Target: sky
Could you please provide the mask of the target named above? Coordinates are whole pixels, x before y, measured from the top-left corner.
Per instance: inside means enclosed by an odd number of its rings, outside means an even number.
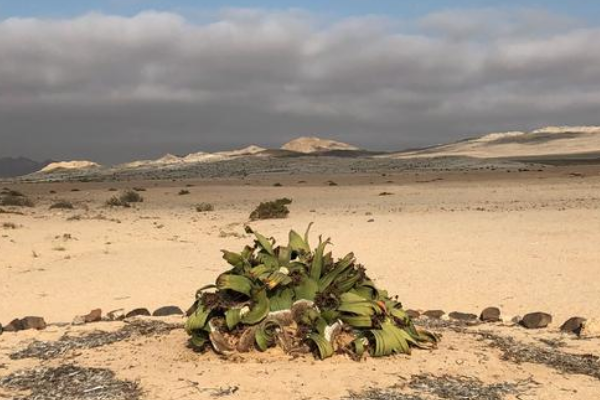
[[[600,1],[401,1],[397,0],[271,1],[114,0],[18,1],[0,0],[0,156],[25,156],[40,160],[90,159],[104,164],[158,157],[166,153],[182,154],[237,148],[252,144],[275,148],[295,137],[313,135],[341,140],[370,149],[387,150],[425,146],[497,131],[526,130],[548,125],[600,125]]]

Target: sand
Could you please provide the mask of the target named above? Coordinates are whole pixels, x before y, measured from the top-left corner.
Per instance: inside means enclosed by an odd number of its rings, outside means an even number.
[[[406,308],[479,313],[486,306],[499,306],[505,315],[520,315],[533,311],[547,311],[555,317],[549,332],[535,335],[556,335],[559,324],[570,316],[600,317],[600,169],[596,166],[551,168],[542,172],[414,173],[383,176],[289,176],[253,177],[238,181],[129,182],[109,183],[46,183],[10,185],[36,200],[36,208],[20,209],[25,215],[0,214],[0,322],[6,324],[14,317],[41,315],[49,322],[68,322],[94,308],[109,310],[172,305],[188,307],[197,288],[212,281],[226,267],[218,249],[240,250],[252,239],[244,234],[244,224],[284,242],[290,228],[301,230],[314,221],[313,233],[332,237],[334,255],[341,256],[352,250],[379,285],[400,296]],[[542,384],[528,398],[591,398],[600,392],[600,380],[580,375],[559,376],[555,370],[540,365],[520,365],[500,360],[499,353],[471,336],[447,331],[439,349],[433,352],[416,351],[413,356],[355,363],[343,357],[321,363],[309,357],[291,362],[283,355],[233,364],[210,355],[198,355],[185,348],[185,332],[177,330],[161,338],[144,338],[84,352],[72,359],[79,365],[110,367],[125,379],[139,380],[151,398],[211,398],[211,388],[240,386],[230,398],[341,398],[351,390],[394,385],[420,372],[474,375],[487,382],[520,380],[532,377]],[[52,327],[47,331],[1,335],[0,363],[9,366],[0,376],[36,362],[7,360],[7,354],[34,339],[57,339],[65,328]],[[288,219],[248,222],[248,215],[258,202],[285,196],[294,199]],[[144,202],[130,209],[106,208],[103,203],[113,194],[108,188],[144,187]],[[600,355],[600,340],[580,341],[568,339],[571,347]],[[72,201],[76,210],[48,210],[58,198]],[[499,332],[527,339],[533,334],[519,328],[496,328]],[[197,213],[193,207],[198,202],[214,203],[215,212]],[[16,224],[16,229],[2,227],[5,222]],[[177,195],[182,188],[190,191],[190,195]],[[327,180],[336,180],[339,186],[328,186]]]

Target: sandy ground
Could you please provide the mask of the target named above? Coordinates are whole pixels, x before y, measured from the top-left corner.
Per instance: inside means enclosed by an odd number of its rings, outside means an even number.
[[[519,315],[533,311],[547,311],[556,318],[548,334],[554,335],[560,323],[571,315],[600,318],[600,171],[598,167],[553,167],[542,172],[502,173],[435,173],[380,176],[274,177],[222,182],[153,182],[22,184],[9,186],[27,194],[38,203],[32,209],[19,209],[24,215],[0,214],[0,320],[4,325],[17,316],[42,315],[49,322],[68,322],[93,308],[111,309],[145,307],[151,310],[163,305],[189,306],[198,287],[211,282],[226,267],[218,249],[241,250],[251,239],[243,233],[250,212],[259,202],[285,196],[293,199],[290,218],[249,223],[257,231],[285,242],[289,229],[303,230],[314,221],[313,233],[332,237],[334,256],[353,251],[379,285],[400,296],[406,308],[455,310],[477,313],[486,306],[499,306],[505,315]],[[242,389],[230,398],[340,398],[351,389],[398,384],[415,373],[471,374],[487,382],[533,378],[541,384],[530,398],[591,398],[600,393],[600,380],[584,376],[564,376],[547,367],[503,362],[486,344],[470,336],[449,331],[436,352],[415,352],[409,361],[403,357],[358,363],[342,358],[321,363],[308,358],[291,362],[284,357],[233,364],[208,355],[198,356],[185,347],[185,333],[179,329],[166,336],[112,345],[107,349],[83,351],[75,360],[82,365],[111,367],[126,379],[140,380],[152,398],[209,398],[211,391],[199,392],[192,382],[210,388],[238,385]],[[53,327],[49,331],[1,335],[0,365],[8,364],[7,371],[34,365],[33,361],[7,361],[6,354],[33,339],[57,338],[65,329]],[[106,208],[103,203],[115,193],[108,188],[144,187],[144,202],[130,209]],[[600,341],[572,341],[569,345],[600,355]],[[57,199],[71,200],[77,209],[65,211],[47,209]],[[193,206],[201,201],[214,204],[215,212],[197,213]],[[182,188],[192,192],[188,195],[177,195]],[[17,229],[3,227],[3,223],[14,223]],[[517,335],[531,335],[515,327]],[[330,178],[340,185],[327,186]],[[276,386],[267,386],[266,377]]]

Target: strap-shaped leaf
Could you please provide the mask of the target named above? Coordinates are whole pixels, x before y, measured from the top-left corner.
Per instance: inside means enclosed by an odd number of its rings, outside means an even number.
[[[274,252],[272,244],[270,240],[269,240],[258,232],[254,232],[255,237],[257,242],[261,248],[271,255],[274,255]]]
[[[281,290],[275,294],[270,297],[270,311],[273,312],[284,310],[290,310],[293,303],[294,293],[292,289],[287,288],[282,290]]]
[[[255,340],[257,347],[260,351],[265,351],[275,343],[277,331],[280,327],[275,321],[264,321],[258,328],[255,333]]]
[[[265,289],[260,289],[253,297],[254,304],[250,311],[242,315],[241,322],[247,325],[252,325],[257,324],[260,322],[268,315],[270,307],[269,304],[269,300]]]
[[[315,280],[307,276],[305,276],[299,284],[295,288],[295,294],[296,300],[305,300],[314,301],[316,294],[318,290],[318,282]]]
[[[324,336],[316,333],[312,333],[308,336],[308,340],[313,342],[316,346],[320,359],[325,359],[330,357],[334,354],[334,350],[333,346],[330,342],[326,340]]]
[[[293,251],[300,253],[310,253],[310,248],[307,241],[303,238],[298,233],[293,230],[291,230],[289,234],[289,248]]]
[[[220,275],[217,279],[216,284],[219,290],[231,290],[245,295],[250,296],[253,286],[252,282],[246,277],[242,275],[236,275],[234,274],[226,273]]]
[[[187,320],[185,325],[185,329],[188,334],[192,333],[199,330],[205,329],[209,315],[210,315],[211,310],[207,309],[202,305],[200,305],[196,308],[195,312],[190,315]]]
[[[241,309],[239,308],[231,308],[225,312],[225,316],[227,328],[231,331],[234,328],[241,322]]]
[[[326,246],[330,243],[329,238],[323,242],[321,237],[319,237],[319,245],[317,246],[311,266],[310,273],[311,278],[317,281],[320,280],[324,263],[324,251]]]

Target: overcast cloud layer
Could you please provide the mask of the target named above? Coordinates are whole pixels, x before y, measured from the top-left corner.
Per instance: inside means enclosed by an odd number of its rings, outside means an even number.
[[[373,17],[326,23],[308,14],[233,10],[222,13],[215,22],[198,25],[176,14],[147,12],[131,18],[92,14],[68,20],[14,19],[0,21],[0,156],[24,155],[40,159],[90,159],[109,162],[152,157],[168,152],[181,153],[237,147],[251,143],[277,147],[294,136],[311,135],[331,137],[379,150],[426,145],[490,131],[533,128],[551,124],[600,124],[600,27],[585,26],[577,21],[538,11],[450,11],[429,15],[418,21],[403,22]]]

